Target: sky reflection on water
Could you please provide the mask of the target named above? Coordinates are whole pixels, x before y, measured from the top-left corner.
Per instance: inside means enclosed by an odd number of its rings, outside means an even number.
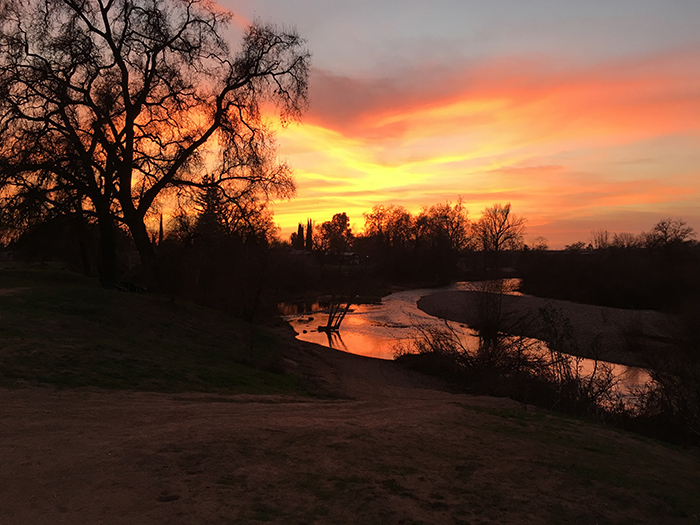
[[[420,297],[439,291],[444,291],[466,289],[467,283],[458,283],[448,287],[436,289],[415,289],[395,293],[383,298],[380,305],[353,305],[343,321],[339,333],[329,335],[316,329],[320,326],[325,326],[329,316],[323,312],[285,316],[297,333],[298,339],[355,354],[382,359],[394,359],[396,344],[409,340],[417,335],[417,326],[440,324],[445,322],[418,310],[416,303]],[[475,339],[466,326],[455,323],[449,323],[467,338]]]

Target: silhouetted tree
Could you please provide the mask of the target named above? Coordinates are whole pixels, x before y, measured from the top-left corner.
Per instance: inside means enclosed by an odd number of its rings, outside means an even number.
[[[345,212],[334,215],[331,221],[324,222],[320,227],[320,234],[318,237],[320,244],[320,248],[323,253],[328,252],[339,255],[350,249],[354,237],[351,230],[349,218]]]
[[[16,187],[11,192],[6,189],[0,193],[0,243],[6,245],[11,242],[26,241],[30,238],[39,239],[33,234],[45,226],[44,230],[55,228],[59,223],[70,230],[69,236],[76,240],[84,274],[91,275],[92,259],[90,246],[93,237],[91,221],[85,214],[83,198],[69,185],[58,185],[51,191],[44,191],[43,188],[29,184]],[[49,227],[50,222],[53,226]]]
[[[577,242],[567,245],[563,248],[567,251],[577,252],[583,250],[587,249],[589,246],[592,250],[592,246],[589,242],[588,246],[584,241],[577,241]]]
[[[193,197],[194,210],[196,210],[195,229],[195,234],[212,241],[225,235],[227,229],[226,220],[226,205],[221,191],[217,186],[211,185],[195,193]],[[210,179],[206,175],[203,180],[206,183]]]
[[[437,204],[430,207],[425,207],[415,219],[416,254],[419,260],[419,276],[433,279],[438,283],[447,283],[454,277],[460,252],[472,246],[472,240],[470,222],[467,216],[467,212],[460,199],[454,206],[449,202]]]
[[[525,228],[525,219],[511,214],[511,204],[507,203],[506,205],[496,204],[484,210],[480,219],[473,224],[473,230],[475,238],[484,251],[498,252],[502,250],[517,249],[521,247],[523,243],[523,236]]]
[[[460,199],[454,205],[448,202],[425,207],[416,218],[402,206],[390,205],[375,205],[370,212],[364,214],[365,224],[363,233],[357,249],[365,253],[388,278],[430,279],[436,282],[446,282],[455,275],[459,253],[472,246],[471,230],[467,212]]]
[[[531,247],[532,250],[539,251],[546,251],[550,248],[549,247],[548,239],[544,237],[540,236],[539,236],[534,239],[533,245]]]
[[[645,234],[645,245],[650,248],[662,248],[666,247],[679,246],[690,241],[696,237],[696,233],[692,227],[687,226],[687,223],[681,219],[666,218],[661,220],[653,227],[651,231]]]
[[[297,232],[291,234],[290,239],[293,249],[300,250],[304,249],[304,229],[303,225],[299,222]]]
[[[450,252],[458,252],[472,246],[472,234],[468,216],[460,198],[454,206],[448,202],[435,205],[423,210],[416,220],[416,237],[425,241],[434,246],[439,246]]]
[[[612,242],[611,246],[615,248],[622,249],[637,248],[641,246],[643,242],[643,240],[640,236],[625,232],[620,233],[614,233]]]
[[[610,233],[606,230],[600,229],[592,232],[592,241],[591,243],[594,249],[605,249],[611,247],[611,238]]]
[[[272,214],[264,200],[257,199],[254,195],[249,196],[232,201],[226,198],[224,191],[216,184],[207,185],[210,176],[204,176],[203,181],[203,187],[196,190],[181,204],[181,208],[176,220],[179,224],[174,229],[183,232],[189,230],[193,236],[200,236],[211,240],[227,236],[236,239],[240,242],[252,242],[264,244],[268,244],[276,238],[278,229],[273,220]]]
[[[404,207],[392,205],[387,206],[381,205],[375,205],[371,212],[363,214],[365,220],[364,233],[365,236],[374,240],[377,245],[392,249],[405,249],[413,246],[415,242],[415,236],[414,221],[411,215]]]
[[[266,199],[256,195],[250,195],[227,203],[228,207],[227,220],[227,229],[228,233],[237,237],[243,242],[253,242],[268,245],[278,239],[279,229],[274,222],[273,214]]]
[[[415,255],[416,243],[415,221],[412,215],[403,206],[389,205],[375,205],[371,211],[363,214],[365,221],[363,233],[355,242],[355,248],[370,260],[377,271],[386,278],[393,279],[410,278],[415,271],[417,260]]]
[[[152,277],[156,255],[145,222],[146,214],[169,188],[219,186],[225,199],[236,203],[254,196],[260,199],[291,196],[295,189],[288,166],[275,162],[273,140],[262,120],[260,103],[276,104],[283,122],[299,117],[306,103],[309,54],[298,34],[255,23],[247,29],[240,52],[232,56],[223,35],[231,18],[205,0],[116,0],[102,3],[85,0],[0,0],[0,186],[6,194],[33,189],[48,195],[62,188],[74,195],[75,205],[97,221],[101,237],[102,283],[111,284],[116,276],[115,224],[126,225],[139,252],[146,275]],[[211,179],[204,185],[202,165],[206,161]]]
[[[312,220],[308,218],[307,223],[305,246],[305,250],[309,252],[313,250],[313,232],[314,226]]]

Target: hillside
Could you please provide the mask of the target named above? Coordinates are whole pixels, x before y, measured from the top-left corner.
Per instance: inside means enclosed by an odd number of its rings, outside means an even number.
[[[213,310],[159,295],[103,289],[94,281],[69,272],[36,268],[0,270],[0,386],[21,386],[88,387],[158,391],[220,391],[230,393],[304,393],[306,388],[292,376],[282,374],[279,337]]]

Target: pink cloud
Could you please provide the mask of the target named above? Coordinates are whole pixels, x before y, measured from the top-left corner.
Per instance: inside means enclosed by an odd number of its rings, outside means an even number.
[[[423,126],[434,133],[436,121],[440,132],[449,132],[459,125],[493,125],[495,119],[501,125],[524,126],[550,137],[562,132],[575,137],[600,134],[634,137],[697,130],[700,126],[696,117],[700,112],[700,72],[696,52],[680,51],[639,59],[574,67],[540,59],[513,58],[449,68],[430,64],[405,71],[393,77],[355,79],[337,76],[321,70],[313,71],[310,90],[312,105],[307,121],[340,132],[348,136],[376,139],[399,137]],[[441,108],[459,107],[469,103],[486,103],[500,100],[498,111],[471,114],[468,122],[459,114],[440,115]]]

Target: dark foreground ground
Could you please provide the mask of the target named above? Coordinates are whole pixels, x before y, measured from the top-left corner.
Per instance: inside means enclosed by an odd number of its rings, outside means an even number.
[[[69,524],[313,524],[692,523],[700,523],[700,452],[672,447],[628,433],[518,405],[509,400],[449,393],[442,384],[400,368],[396,363],[359,357],[296,341],[287,326],[277,334],[236,321],[220,313],[164,297],[104,290],[93,282],[68,273],[21,269],[0,272],[0,525]]]
[[[698,451],[677,449],[630,434],[520,406],[508,400],[452,394],[426,378],[408,373],[391,363],[353,356],[290,340],[285,363],[335,395],[325,399],[302,397],[199,394],[173,394],[85,389],[58,390],[38,387],[0,390],[0,524],[5,525],[44,524],[343,523],[381,524],[530,523],[700,523],[700,455]]]

